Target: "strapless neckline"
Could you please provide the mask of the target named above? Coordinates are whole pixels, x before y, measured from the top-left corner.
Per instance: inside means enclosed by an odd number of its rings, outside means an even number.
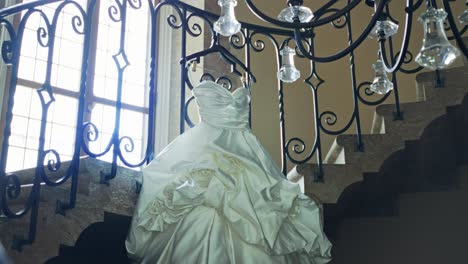
[[[234,97],[241,91],[242,91],[248,95],[249,95],[249,93],[248,89],[244,86],[240,86],[236,88],[233,92],[231,92],[220,84],[216,82],[210,80],[206,80],[202,82],[197,86],[193,89],[199,89],[204,87],[203,84],[212,84],[214,88],[215,87],[220,90],[224,93],[228,94],[230,96]]]

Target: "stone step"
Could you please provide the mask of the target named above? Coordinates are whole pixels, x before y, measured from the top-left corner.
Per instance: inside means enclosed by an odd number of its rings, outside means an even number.
[[[356,135],[338,135],[336,141],[338,146],[341,146],[344,152],[345,164],[352,164],[360,167],[363,172],[378,172],[382,164],[390,155],[399,150],[404,149],[405,143],[399,135],[381,134],[363,134],[362,137],[363,151],[360,151],[357,147],[356,143],[358,138]]]
[[[333,254],[335,258],[333,263],[354,264],[352,263],[368,264],[421,263],[429,264],[444,263],[465,263],[459,261],[466,260],[465,251],[466,244],[468,244],[468,226],[464,225],[461,221],[451,221],[452,219],[430,218],[425,221],[410,219],[403,221],[399,218],[362,218],[360,219],[350,219],[346,220],[342,223],[337,241],[335,241]]]
[[[354,183],[362,181],[364,172],[367,173],[378,172],[384,161],[391,155],[397,151],[403,149],[405,145],[398,136],[378,135],[363,135],[364,151],[358,151],[354,148],[357,137],[354,135],[339,135],[336,144],[336,148],[340,148],[343,154],[346,164],[323,164],[324,183],[316,183],[312,181],[314,175],[319,169],[318,165],[310,163],[297,165],[288,175],[289,180],[300,183],[302,188],[306,194],[315,195],[322,203],[336,203],[345,188]]]
[[[468,81],[468,66],[464,66],[462,67],[457,67],[440,71],[440,74],[445,81],[445,86],[441,88],[436,88],[435,81],[435,72],[425,72],[417,75],[416,77],[417,101],[429,101],[434,104],[441,105],[446,107],[460,104],[468,91],[468,87],[466,84]]]
[[[415,193],[401,194],[399,198],[399,216],[402,218],[417,218],[423,220],[426,218],[446,217],[457,218],[463,218],[468,223],[468,206],[465,204],[468,199],[468,192],[464,191],[448,191],[446,192],[427,192]]]
[[[343,192],[345,188],[354,183],[362,181],[363,174],[357,166],[350,165],[328,164],[324,164],[323,168],[325,177],[324,182],[313,182],[313,176],[319,168],[317,164],[303,164],[296,166],[296,170],[303,180],[302,183],[304,184],[303,188],[306,194],[322,203],[335,203],[339,200],[339,195]]]
[[[404,149],[407,142],[418,140],[429,124],[438,118],[444,116],[447,112],[447,107],[461,103],[468,89],[464,81],[459,84],[460,80],[468,80],[468,67],[464,66],[443,71],[443,75],[447,78],[446,88],[434,88],[434,72],[422,73],[417,82],[424,89],[424,96],[419,98],[428,101],[400,104],[404,114],[404,120],[393,120],[394,105],[382,105],[376,108],[373,131],[380,134],[362,134],[363,152],[357,148],[357,135],[338,135],[324,160],[324,169],[330,165],[353,165],[353,169],[357,169],[363,172],[373,173],[379,171],[384,161],[396,151]],[[312,164],[298,165],[287,178],[297,181],[304,181],[303,186],[305,193],[314,193],[323,201],[337,201],[341,194],[336,192],[333,199],[331,192],[345,189],[344,182],[353,183],[363,176],[353,176],[352,180],[339,180],[336,175],[331,176],[325,172],[325,179],[332,178],[334,182],[341,182],[340,186],[336,188],[332,185],[325,184],[329,190],[321,190],[323,185],[311,183],[301,179],[302,175],[301,171],[308,171],[307,176],[318,167]],[[331,171],[344,171],[345,169],[337,167],[329,167]]]
[[[395,107],[393,104],[389,105],[381,105],[377,107],[374,116],[374,126],[379,127],[377,130],[382,131],[386,134],[399,134],[403,140],[414,140],[419,139],[427,126],[435,119],[446,114],[447,112],[445,106],[436,105],[428,101],[424,102],[403,103],[400,105],[403,112],[404,120],[394,120],[394,115]]]
[[[458,186],[459,188],[463,190],[468,192],[468,165],[465,165],[458,167],[457,171],[458,181],[459,179]]]
[[[390,155],[396,151],[404,148],[404,142],[399,134],[392,135],[388,134],[364,134],[361,136],[361,140],[363,147],[361,151],[357,145],[358,139],[357,135],[344,134],[337,137],[325,159],[325,163],[330,164],[361,164],[362,170],[365,172],[377,172],[385,159]]]
[[[447,176],[458,179],[458,184],[448,187],[451,188],[443,191],[417,192],[400,194],[398,201],[399,214],[401,218],[414,218],[423,220],[426,218],[434,218],[447,217],[468,222],[468,206],[465,204],[468,199],[468,165],[458,166],[455,172],[456,176],[455,177],[448,175]]]
[[[333,264],[372,264],[376,263],[383,264],[397,263],[401,264],[420,263],[430,264],[443,263],[466,263],[465,251],[468,240],[468,208],[466,204],[468,198],[468,166],[460,166],[456,171],[460,180],[456,190],[450,190],[439,192],[423,192],[400,194],[399,199],[399,217],[362,218],[350,218],[343,220],[339,228],[332,252],[334,256]]]

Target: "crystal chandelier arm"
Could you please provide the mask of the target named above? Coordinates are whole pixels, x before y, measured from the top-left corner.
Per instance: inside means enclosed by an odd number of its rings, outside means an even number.
[[[347,55],[351,52],[355,50],[367,37],[374,27],[377,21],[381,15],[385,6],[388,1],[381,1],[377,7],[375,12],[373,15],[371,20],[366,27],[361,35],[350,45],[346,48],[339,52],[331,56],[319,57],[313,55],[308,51],[307,51],[302,42],[303,38],[301,32],[298,28],[294,29],[294,39],[298,48],[303,55],[307,58],[314,61],[323,63],[335,61],[340,59]]]
[[[291,30],[287,30],[256,25],[252,24],[241,21],[239,22],[241,23],[243,28],[246,28],[252,30],[271,33],[272,34],[284,36],[291,36],[293,35]],[[197,15],[215,20],[219,19],[219,15],[203,10],[180,1],[176,1],[176,3],[172,3],[175,5]],[[174,0],[167,0],[163,2],[174,2]]]
[[[444,8],[447,13],[447,19],[448,21],[454,36],[459,47],[465,56],[468,57],[468,50],[462,39],[462,37],[459,30],[458,29],[454,19],[453,15],[449,2],[449,0],[443,0],[443,2]]]
[[[413,6],[409,7],[407,7],[405,11],[408,13],[409,12],[413,12],[419,8],[426,0],[418,0]]]
[[[407,0],[405,11],[406,11],[406,18],[404,35],[401,48],[397,58],[394,65],[390,67],[390,64],[387,58],[387,53],[385,45],[386,38],[383,36],[379,38],[379,43],[381,54],[381,58],[386,72],[393,72],[399,70],[404,61],[405,55],[407,53],[411,36],[412,23],[413,19],[413,14],[416,9],[413,8],[413,0]],[[394,56],[391,53],[390,56]]]
[[[326,13],[330,7],[334,5],[339,0],[331,0],[324,5],[318,9],[314,11],[314,16],[316,17],[320,17]]]
[[[257,8],[254,3],[250,0],[245,0],[246,4],[255,15],[261,19],[274,25],[282,27],[291,29],[308,28],[317,27],[322,25],[327,24],[335,20],[344,15],[356,7],[363,0],[354,0],[336,13],[325,18],[313,21],[306,23],[290,23],[281,21],[270,17]],[[331,0],[316,12],[316,15],[322,15],[325,13],[327,8],[324,8],[330,6],[337,2],[336,0]],[[384,2],[390,1],[389,0],[385,0]]]

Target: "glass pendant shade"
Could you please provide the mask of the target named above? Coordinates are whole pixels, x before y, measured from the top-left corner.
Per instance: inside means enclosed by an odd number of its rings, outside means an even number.
[[[313,13],[310,8],[309,8],[302,6],[290,6],[288,7],[283,9],[278,16],[278,18],[280,21],[293,23],[295,18],[297,17],[301,23],[303,23],[310,22],[314,16]]]
[[[295,54],[296,54],[295,50],[287,46],[280,51],[280,55],[282,56],[282,65],[280,69],[277,74],[278,79],[279,79],[284,82],[289,83],[295,82],[296,80],[300,78],[300,71],[295,67],[294,58]]]
[[[442,69],[447,67],[455,61],[455,60],[460,54],[457,48],[452,45],[448,40],[444,28],[443,23],[447,15],[447,13],[442,9],[437,9],[430,7],[419,17],[419,21],[423,24],[424,32],[423,45],[415,60],[419,64],[424,67],[435,70],[436,69]]]
[[[214,23],[214,31],[219,34],[228,37],[233,35],[239,32],[241,28],[240,22],[236,19],[234,10],[237,5],[237,0],[218,0],[218,4],[221,8],[221,15],[219,19]]]
[[[468,22],[468,10],[465,10],[459,17],[459,18],[460,23],[464,24],[462,23],[467,24]]]
[[[385,38],[391,37],[397,33],[399,26],[393,22],[391,21],[386,20],[384,21],[377,21],[376,24],[369,34],[369,37],[375,39],[379,38],[381,33],[383,32]]]
[[[393,84],[390,80],[387,75],[387,73],[384,68],[383,62],[379,59],[378,59],[376,63],[373,66],[375,73],[375,77],[372,84],[370,86],[370,90],[378,94],[379,94],[383,95],[388,93],[389,91],[393,90]]]

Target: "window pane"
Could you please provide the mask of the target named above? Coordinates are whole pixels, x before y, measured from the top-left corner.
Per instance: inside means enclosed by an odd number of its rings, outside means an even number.
[[[67,126],[55,124],[52,124],[52,134],[50,148],[56,150],[58,153],[71,156],[73,154],[75,139],[75,128]]]
[[[102,104],[96,104],[93,108],[91,116],[91,122],[95,124],[99,130],[99,132],[111,134],[113,132],[115,124],[115,113],[116,115],[115,107]]]
[[[37,34],[35,30],[25,28],[23,38],[22,44],[22,50],[21,54],[28,57],[33,58],[36,56],[37,39],[36,34]]]
[[[37,89],[32,89],[31,87],[32,93],[31,100],[31,104],[29,117],[34,119],[41,120],[42,118],[43,106],[40,99]]]
[[[34,78],[33,80],[39,83],[44,83],[46,78],[47,64],[45,61],[37,60],[35,60]]]
[[[19,116],[14,116],[11,123],[11,131],[12,131],[11,135],[9,139],[9,144],[13,146],[21,147],[25,147],[26,143],[26,138],[28,126],[28,118],[23,117]]]
[[[33,89],[18,85],[16,88],[14,99],[15,99],[15,103],[12,111],[14,115],[24,116],[25,117],[29,116],[31,100],[31,96],[32,90]]]
[[[139,85],[131,84],[127,83],[126,85],[126,89],[123,90],[123,102],[128,104],[133,105],[144,107],[145,105],[145,89],[143,86]]]
[[[124,109],[122,112],[121,121],[121,128],[120,132],[122,136],[128,136],[134,139],[141,139],[143,134],[144,124],[144,119],[146,115],[142,113]]]
[[[25,151],[24,162],[24,168],[31,168],[36,167],[37,161],[37,157],[38,155],[37,150],[26,149]]]
[[[78,109],[78,99],[69,97],[57,94],[55,97],[56,101],[51,104],[53,104],[54,110],[52,122],[56,124],[61,124],[72,127],[76,126],[77,113]]]
[[[8,152],[6,168],[7,173],[16,171],[21,170],[23,169],[24,157],[25,149],[23,148],[13,147],[9,147]]]
[[[30,149],[37,150],[39,146],[39,138],[40,134],[41,122],[40,120],[30,119],[29,121],[27,137],[27,143],[26,147]]]
[[[69,96],[74,93],[61,92],[61,89],[77,92],[80,87],[84,36],[74,31],[72,24],[73,16],[79,15],[77,8],[72,5],[67,5],[58,16],[54,40],[54,50],[39,45],[37,38],[37,29],[45,26],[44,20],[38,15],[31,16],[24,34],[19,67],[19,78],[28,81],[36,82],[35,88],[18,86],[15,96],[14,121],[12,125],[14,131],[10,139],[10,147],[18,158],[16,163],[9,160],[9,168],[23,168],[35,166],[37,155],[43,108],[37,88],[45,81],[48,73],[50,74],[51,86],[61,88],[54,90],[55,101],[51,103],[46,117],[45,149],[56,149],[63,160],[70,159],[74,152],[75,132],[78,103],[77,99]],[[144,108],[147,100],[146,94],[148,73],[147,64],[148,57],[149,15],[147,2],[142,1],[142,8],[135,10],[128,6],[125,45],[125,51],[129,64],[123,73],[122,88],[123,103]],[[117,5],[115,0],[97,0],[101,17],[99,19],[95,71],[90,73],[94,75],[93,89],[89,94],[112,101],[117,99],[117,90],[118,66],[113,58],[120,50],[121,23],[112,21],[109,17],[109,7]],[[133,152],[124,154],[127,160],[135,162],[141,159],[146,127],[146,114],[122,108],[120,137],[127,136],[133,139]],[[116,114],[115,105],[104,100],[96,103],[91,112],[91,120],[99,128],[99,140],[90,144],[91,151],[102,152],[108,146],[114,129]],[[53,3],[40,7],[50,20],[54,16],[56,7],[61,3]],[[49,55],[53,55],[51,68],[49,73],[47,71]],[[102,159],[111,161],[112,149]],[[41,92],[48,102],[50,99],[47,93]],[[87,0],[77,0],[80,4],[86,5]],[[118,61],[123,62],[121,53]]]
[[[18,73],[18,77],[24,79],[29,80],[33,80],[34,76],[35,68],[35,60],[31,58],[23,56],[21,56],[20,59]]]
[[[72,4],[67,4],[58,15],[57,19],[55,35],[53,38],[54,46],[53,51],[48,47],[41,46],[38,40],[38,31],[41,27],[46,28],[45,20],[37,13],[30,16],[26,23],[26,30],[24,31],[22,45],[18,78],[42,83],[46,80],[47,64],[49,53],[53,52],[52,60],[51,81],[52,85],[75,91],[79,88],[80,74],[75,74],[81,71],[83,49],[84,35],[76,32],[73,28],[73,17],[81,17],[81,14],[76,6]],[[49,20],[51,20],[55,14],[55,8],[61,3],[52,3],[37,8],[43,10]],[[78,1],[86,10],[86,0]],[[83,31],[83,25],[77,26],[79,30]],[[41,40],[47,42],[48,35]],[[69,70],[74,69],[75,71]]]
[[[14,114],[12,122],[12,134],[9,139],[9,149],[13,149],[18,160],[11,160],[9,155],[7,167],[13,170],[19,170],[36,166],[37,151],[39,144],[39,140],[42,123],[41,119],[42,107],[40,103],[39,96],[36,89],[18,86],[19,93],[15,93],[15,100],[20,99],[26,100],[28,94],[32,96],[30,99],[31,103],[27,105],[19,104],[16,113],[27,114],[24,116]],[[56,150],[59,154],[62,161],[73,155],[74,149],[77,105],[77,99],[57,94],[55,94],[55,101],[51,103],[45,126],[45,139],[44,150],[52,149]],[[14,148],[19,148],[23,149],[23,155],[19,156],[19,150]]]
[[[80,69],[81,68],[82,50],[82,44],[77,43],[69,40],[62,39],[61,42],[61,52],[59,62],[59,64],[72,68],[76,69]]]
[[[79,91],[80,86],[81,82],[80,83],[81,77],[81,72],[79,69],[71,68],[64,66],[58,66],[58,76],[61,76],[57,80],[56,86],[69,90],[74,91]]]
[[[129,63],[123,72],[123,82],[122,84],[123,102],[133,105],[143,107],[145,106],[145,91],[147,87],[148,74],[147,70],[149,42],[149,8],[147,2],[142,2],[142,7],[136,10],[132,8],[127,8],[127,15],[125,39],[125,54]],[[116,100],[117,90],[118,68],[116,63],[113,58],[120,51],[121,33],[121,23],[112,21],[109,17],[108,10],[110,6],[114,6],[115,2],[111,0],[102,0],[100,10],[100,21],[98,33],[95,76],[94,83],[94,95],[98,97],[105,98],[111,100]]]

